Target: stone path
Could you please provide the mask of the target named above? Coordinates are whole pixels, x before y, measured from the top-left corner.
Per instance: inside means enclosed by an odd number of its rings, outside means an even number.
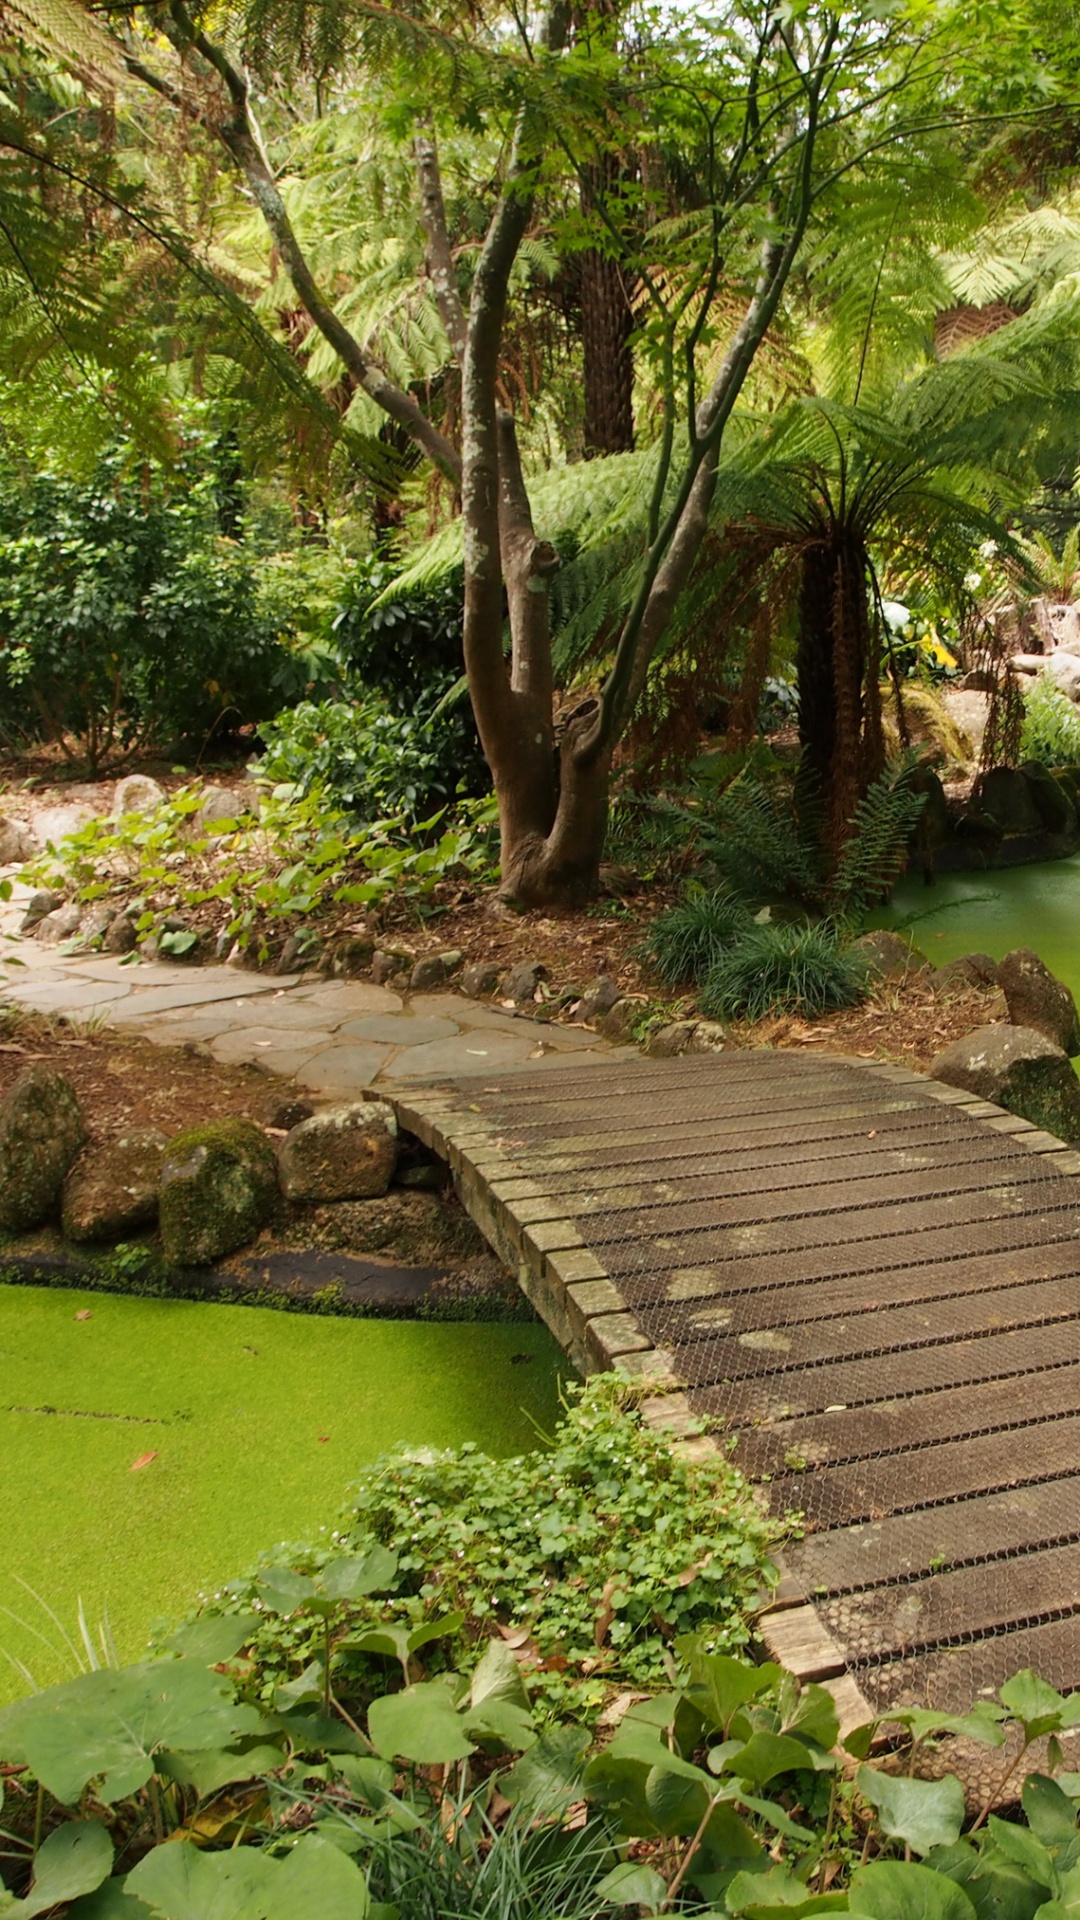
[[[65,953],[17,935],[29,889],[17,886],[12,900],[0,912],[0,993],[18,1004],[43,1013],[101,1022],[165,1046],[201,1044],[224,1065],[250,1064],[291,1079],[317,1097],[346,1097],[372,1085],[553,1068],[572,1060],[577,1064],[601,1064],[637,1049],[614,1047],[589,1029],[541,1024],[501,1007],[473,1002],[454,992],[402,995],[362,981],[328,981],[315,975],[267,976],[224,965],[198,966]]]

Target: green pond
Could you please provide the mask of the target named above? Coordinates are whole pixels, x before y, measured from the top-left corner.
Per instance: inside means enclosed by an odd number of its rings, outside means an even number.
[[[242,1571],[265,1548],[333,1523],[362,1464],[393,1447],[453,1447],[469,1439],[496,1456],[526,1451],[554,1428],[566,1362],[547,1330],[539,1325],[450,1324],[318,1318],[268,1310],[0,1285],[0,1652],[0,1700],[28,1690],[22,1662],[39,1686],[69,1676],[73,1664],[60,1650],[61,1628],[75,1638],[79,1603],[93,1630],[107,1617],[121,1658],[138,1658],[152,1623],[180,1615],[197,1596]]]
[[[1080,1001],[1080,854],[1064,860],[991,872],[942,875],[927,887],[921,877],[905,879],[896,889],[890,908],[875,916],[874,924],[882,926],[908,925],[914,942],[936,966],[970,951],[985,951],[998,961],[1018,945],[1034,949],[1053,972],[1066,982]]]

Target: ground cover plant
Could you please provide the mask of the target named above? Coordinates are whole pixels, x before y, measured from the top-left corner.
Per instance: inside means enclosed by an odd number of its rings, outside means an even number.
[[[197,1587],[211,1589],[269,1541],[302,1534],[336,1506],[361,1465],[399,1443],[444,1447],[472,1438],[496,1456],[519,1451],[556,1422],[561,1358],[547,1331],[535,1325],[472,1325],[350,1320],[172,1299],[119,1298],[97,1291],[0,1286],[0,1444],[5,1464],[0,1531],[6,1543],[0,1588],[0,1644],[44,1685],[68,1670],[54,1625],[19,1582],[27,1581],[72,1629],[80,1599],[92,1624],[107,1618],[122,1658],[135,1655],[154,1620],[177,1615]],[[2,1661],[0,1698],[25,1689],[24,1673]]]
[[[627,1703],[611,1735],[599,1744],[571,1713],[556,1727],[539,1724],[515,1650],[497,1638],[463,1669],[423,1678],[419,1668],[375,1692],[359,1719],[331,1701],[279,1697],[272,1711],[259,1702],[246,1646],[253,1615],[199,1621],[174,1633],[159,1659],[116,1671],[104,1665],[0,1712],[0,1760],[6,1779],[3,1846],[10,1920],[61,1911],[73,1920],[304,1920],[315,1911],[357,1920],[592,1920],[616,1912],[762,1920],[837,1911],[877,1920],[1055,1920],[1068,1910],[1080,1859],[1080,1777],[1063,1770],[1061,1741],[1080,1721],[1080,1696],[1063,1696],[1026,1671],[961,1715],[900,1707],[882,1723],[895,1746],[886,1768],[869,1759],[875,1723],[855,1729],[842,1743],[831,1695],[781,1670],[716,1653],[707,1632],[679,1638],[666,1691]],[[395,1555],[380,1548],[334,1556],[309,1603],[329,1621],[345,1596],[375,1595],[394,1579]],[[918,1778],[918,1758],[954,1736],[997,1759],[990,1799],[970,1815],[959,1777]],[[989,1810],[1011,1781],[1020,1792],[1021,1816],[1009,1822]],[[1024,1761],[1035,1741],[1043,1741],[1050,1772],[1026,1772]]]

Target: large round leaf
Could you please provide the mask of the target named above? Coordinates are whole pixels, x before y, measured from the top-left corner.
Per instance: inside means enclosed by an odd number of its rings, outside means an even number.
[[[467,1757],[474,1749],[449,1691],[440,1681],[412,1685],[398,1693],[382,1697],[372,1702],[368,1716],[369,1733],[377,1752],[387,1758],[401,1757],[418,1764],[432,1765],[445,1764]]]

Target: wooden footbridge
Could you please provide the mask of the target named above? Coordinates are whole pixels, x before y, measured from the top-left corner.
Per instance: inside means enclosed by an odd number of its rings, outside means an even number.
[[[617,1366],[649,1383],[647,1416],[692,1451],[714,1446],[700,1425],[712,1421],[775,1511],[803,1514],[803,1536],[785,1549],[782,1585],[761,1626],[769,1652],[805,1677],[829,1681],[851,1723],[900,1702],[958,1709],[1028,1665],[1060,1688],[1080,1687],[1080,1181],[1080,1155],[1000,1109],[900,1068],[836,1057],[757,1050],[653,1062],[629,1060],[491,1079],[471,1078],[395,1100],[402,1122],[450,1162],[464,1203],[571,1356],[586,1370]]]

